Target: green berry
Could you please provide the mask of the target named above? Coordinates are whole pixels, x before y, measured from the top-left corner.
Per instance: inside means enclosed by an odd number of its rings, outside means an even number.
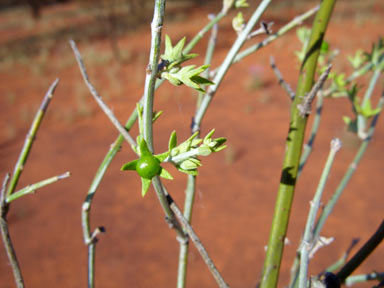
[[[136,170],[139,175],[143,178],[148,179],[152,179],[154,176],[159,174],[161,169],[160,162],[158,159],[151,155],[147,155],[149,156],[142,156],[138,161],[136,165]]]

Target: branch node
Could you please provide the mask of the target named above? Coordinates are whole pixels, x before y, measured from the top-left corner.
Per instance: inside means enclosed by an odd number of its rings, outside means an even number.
[[[329,74],[333,64],[329,64],[325,71],[323,72],[319,78],[319,79],[312,88],[311,91],[304,96],[300,97],[303,98],[302,103],[297,105],[297,110],[298,108],[301,117],[303,118],[308,116],[311,112],[311,105],[318,92],[322,87],[328,77]]]
[[[96,243],[98,240],[97,236],[102,233],[105,233],[106,231],[105,227],[101,226],[100,226],[98,227],[97,227],[91,235],[87,242],[87,245],[89,245],[93,243]]]
[[[185,237],[182,237],[178,235],[176,238],[176,239],[181,245],[185,245],[189,243],[189,239],[188,235],[185,235]]]

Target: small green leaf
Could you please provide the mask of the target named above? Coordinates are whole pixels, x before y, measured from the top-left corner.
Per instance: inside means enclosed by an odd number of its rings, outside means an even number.
[[[199,147],[198,150],[198,154],[201,156],[207,156],[211,154],[212,153],[212,149],[205,145],[203,145]]]
[[[349,125],[352,121],[352,119],[351,118],[347,116],[343,116],[343,120],[346,125]]]
[[[365,60],[365,57],[363,55],[363,51],[361,50],[357,50],[354,56],[348,56],[348,60],[354,69],[359,69],[357,68],[361,67]]]
[[[185,170],[181,168],[178,168],[179,171],[185,173],[189,175],[196,176],[198,175],[198,171],[196,169],[194,170]]]
[[[209,66],[210,65],[203,65],[197,68],[194,68],[197,66],[193,65],[188,65],[190,66],[183,67],[178,73],[173,75],[176,77],[182,82],[186,85],[192,88],[201,92],[205,92],[204,91],[200,86],[202,81],[205,85],[212,83],[214,83],[208,80],[209,79],[202,80],[203,77],[195,77],[197,76],[201,73],[205,71]]]
[[[161,55],[161,59],[166,60],[170,63],[167,65],[167,69],[169,70],[180,65],[182,63],[199,55],[196,54],[190,54],[184,55],[182,51],[183,51],[184,45],[185,45],[186,37],[184,37],[174,46],[173,47],[171,41],[170,36],[166,35],[165,42],[165,50],[163,55]]]
[[[172,176],[166,169],[162,168],[160,173],[160,177],[165,178],[163,179],[173,180],[173,177]]]
[[[175,148],[173,149],[172,149],[170,154],[172,158],[173,157],[174,157],[178,155],[179,153],[180,155],[180,149],[176,148]]]
[[[136,160],[134,160],[125,164],[121,167],[121,171],[130,170],[136,170],[136,167],[138,160],[137,158]]]
[[[227,139],[223,137],[219,137],[218,139],[217,137],[214,141],[216,142],[216,147],[218,147],[225,143],[227,140]]]
[[[142,184],[142,196],[143,198],[146,194],[148,190],[151,183],[151,180],[143,178],[141,178]]]
[[[378,114],[381,110],[381,108],[372,109],[371,101],[369,99],[368,102],[367,100],[362,108],[361,106],[361,113],[365,118],[369,118]]]
[[[214,152],[218,152],[228,147],[226,146],[228,145],[223,145],[217,148],[216,147]]]
[[[235,7],[238,8],[245,8],[249,7],[249,3],[248,5],[247,0],[237,0],[235,3]]]
[[[195,158],[190,158],[184,161],[180,164],[180,168],[182,168],[184,170],[193,170],[201,166],[201,161]]]
[[[175,148],[177,144],[177,136],[175,131],[172,131],[169,141],[169,143],[168,148],[170,152],[173,148]]]
[[[356,134],[358,130],[357,119],[353,120],[350,118],[346,116],[343,116],[343,120],[344,122],[347,126],[347,131],[349,131]]]
[[[329,43],[323,40],[321,45],[320,52],[322,54],[327,54],[329,51]]]
[[[152,122],[154,123],[163,113],[163,111],[160,111],[156,113],[155,114],[153,117]]]
[[[139,145],[139,151],[140,157],[147,156],[152,156],[152,154],[149,150],[146,142],[144,139],[141,139],[141,141]]]
[[[165,152],[157,155],[154,155],[155,159],[156,158],[161,162],[163,162],[170,154],[170,152],[168,151]]]
[[[215,84],[215,83],[208,79],[197,75],[196,76],[192,76],[191,79],[194,82],[200,85],[211,85]]]
[[[215,131],[215,129],[212,129],[204,138],[203,143],[209,143],[211,141],[211,137],[212,137]]]
[[[232,22],[232,26],[234,30],[238,33],[239,33],[244,29],[245,25],[245,21],[242,13],[240,12],[238,12],[237,16],[233,18]]]
[[[303,44],[305,45],[308,40],[310,36],[311,30],[307,27],[306,27],[302,26],[304,27],[299,27],[296,31],[297,36],[302,43]]]
[[[179,86],[183,84],[183,82],[172,74],[168,72],[165,72],[160,75],[165,79],[166,79],[172,84],[176,86]]]

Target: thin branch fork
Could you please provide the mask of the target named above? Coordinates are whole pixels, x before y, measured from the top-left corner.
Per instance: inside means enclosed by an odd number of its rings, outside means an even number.
[[[7,255],[11,265],[16,285],[16,287],[20,288],[24,288],[24,282],[23,278],[14,247],[13,246],[8,227],[7,216],[9,205],[6,201],[6,197],[5,193],[9,180],[9,174],[6,174],[2,185],[0,199],[0,228],[2,237]]]
[[[252,32],[248,35],[247,40],[249,40],[252,38],[258,36],[256,35],[264,34],[271,35],[272,33],[272,29],[271,27],[273,26],[274,22],[269,22],[261,21],[260,23],[260,27],[256,30]]]
[[[50,102],[53,96],[53,94],[59,82],[58,77],[51,85],[45,95],[42,102],[40,107],[35,116],[33,122],[27,135],[25,140],[24,145],[21,151],[18,159],[15,165],[14,169],[6,194],[7,199],[15,190],[19,179],[23,170],[36,136],[36,134]]]
[[[304,118],[304,117],[308,116],[311,112],[311,105],[317,93],[322,87],[328,77],[329,74],[333,64],[329,64],[325,71],[322,73],[318,80],[307,95],[303,96],[302,95],[303,100],[302,103],[297,105],[298,111],[299,109],[300,116]]]
[[[291,100],[292,101],[293,101],[295,97],[295,93],[289,84],[284,79],[281,72],[280,71],[277,67],[273,56],[271,56],[270,59],[270,65],[274,72],[278,80],[278,82],[288,94]]]

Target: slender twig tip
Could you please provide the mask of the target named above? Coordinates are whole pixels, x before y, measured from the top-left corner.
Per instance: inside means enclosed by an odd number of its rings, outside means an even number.
[[[68,171],[63,174],[58,176],[58,180],[64,179],[70,177],[71,175],[70,171]]]
[[[342,143],[340,139],[338,138],[334,138],[333,140],[332,138],[331,145],[331,150],[335,152],[339,151],[341,149],[342,145]]]

